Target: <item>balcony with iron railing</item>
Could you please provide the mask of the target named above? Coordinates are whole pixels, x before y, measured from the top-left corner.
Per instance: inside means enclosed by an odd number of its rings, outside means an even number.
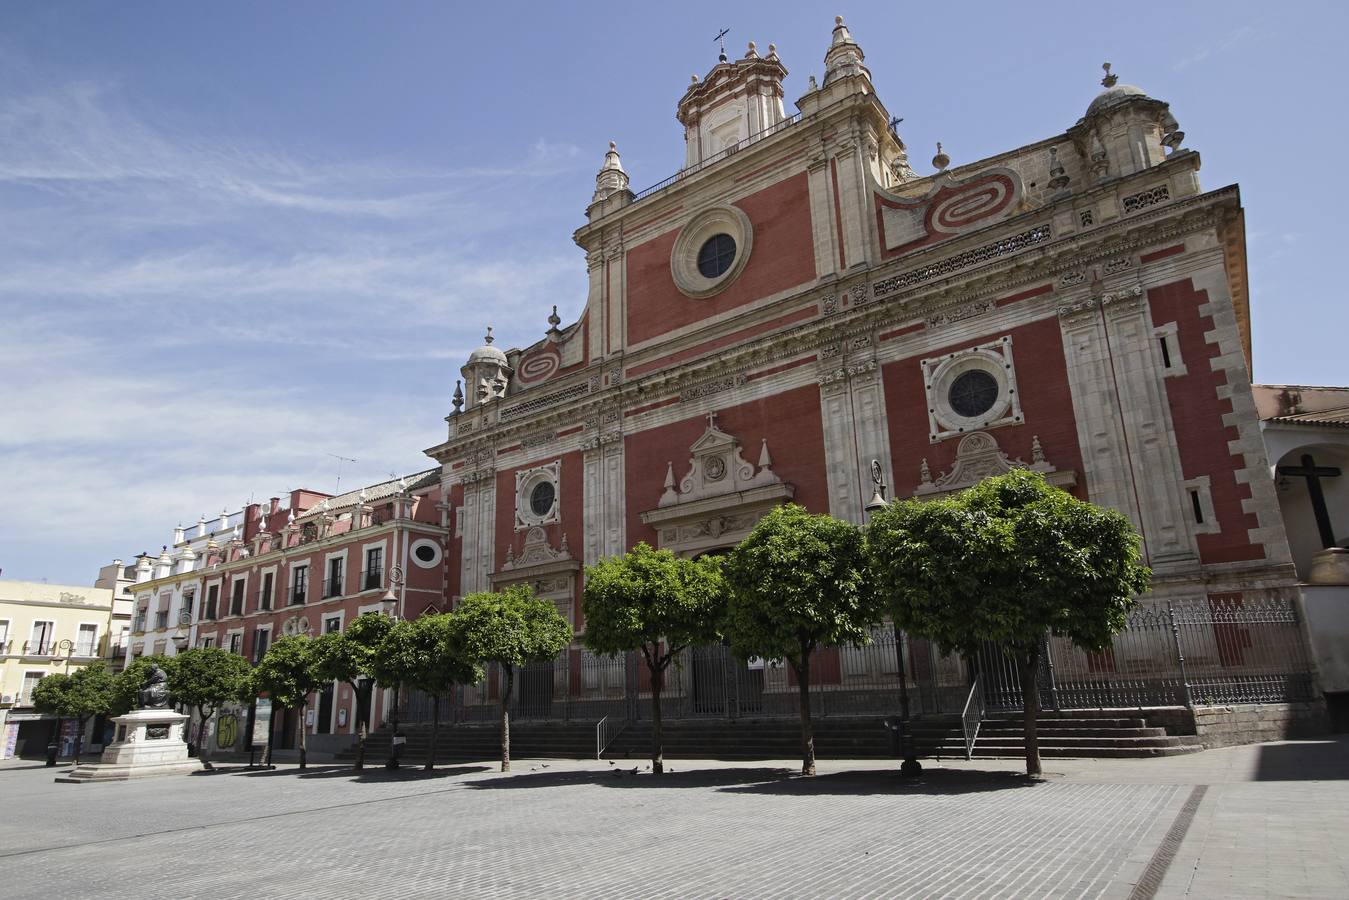
[[[800,121],[802,114],[798,112],[781,120],[698,162],[684,168],[663,180],[636,193],[633,198],[633,202],[642,200],[669,187],[674,184],[695,174],[770,136],[788,128]]]
[[[360,573],[360,591],[376,590],[383,587],[383,581],[384,571],[382,566],[364,570]]]
[[[131,632],[140,634],[146,632],[147,619],[146,614],[142,612],[137,615],[133,620]]]
[[[322,598],[326,600],[343,596],[345,579],[344,575],[339,575],[334,578],[329,578],[324,580]]]
[[[260,590],[255,593],[255,609],[262,611],[270,611],[272,607],[274,590]]]
[[[167,610],[161,610],[156,612],[155,617],[155,628],[158,630],[166,629],[168,626],[169,615]]]
[[[290,597],[289,601],[290,605],[303,605],[306,601],[307,589],[307,585],[292,585],[290,592]]]

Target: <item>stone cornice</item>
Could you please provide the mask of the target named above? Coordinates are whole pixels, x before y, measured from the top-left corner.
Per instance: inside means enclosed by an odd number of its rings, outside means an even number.
[[[129,585],[134,593],[164,587],[170,587],[183,581],[198,580],[205,581],[226,575],[237,573],[241,569],[282,562],[288,557],[329,550],[334,546],[356,539],[365,542],[396,530],[399,525],[408,525],[427,533],[444,536],[449,534],[449,529],[429,523],[408,519],[396,519],[363,529],[357,529],[295,546],[270,550],[266,553],[218,564],[214,567],[198,569]]]

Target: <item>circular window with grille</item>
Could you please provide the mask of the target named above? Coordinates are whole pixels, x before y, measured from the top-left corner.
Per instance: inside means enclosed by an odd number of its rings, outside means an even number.
[[[516,531],[535,526],[559,522],[559,490],[560,464],[555,462],[537,468],[518,471],[516,475]]]
[[[952,409],[961,416],[972,418],[982,415],[992,408],[998,399],[1000,388],[996,379],[986,371],[979,369],[972,369],[961,374],[952,381],[947,393],[947,399]]]
[[[671,268],[673,280],[680,291],[691,298],[701,298],[715,295],[730,285],[744,269],[752,249],[752,230],[748,216],[736,206],[727,205],[707,209],[693,217],[681,231],[674,244],[671,255]]]
[[[705,278],[715,279],[722,275],[731,267],[736,255],[736,242],[730,235],[722,233],[709,238],[700,249],[697,263],[699,271]]]
[[[931,438],[935,441],[987,428],[1020,423],[1022,418],[1012,363],[1010,339],[1002,338],[995,342],[922,362],[931,424]]]

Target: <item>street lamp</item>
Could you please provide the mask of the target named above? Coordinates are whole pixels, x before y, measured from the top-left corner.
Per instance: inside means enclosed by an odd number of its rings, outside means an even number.
[[[399,758],[406,739],[400,730],[398,720],[400,687],[394,689],[393,702],[391,712],[391,721],[393,729],[390,755],[384,767],[389,770],[397,770],[399,766]],[[395,611],[398,607],[398,597],[404,584],[402,567],[395,565],[390,568],[390,585],[381,599],[382,612],[392,620],[397,621]]]
[[[901,716],[898,725],[900,750],[903,760],[900,769],[901,776],[914,777],[922,774],[922,766],[915,754],[909,729],[910,703],[907,685],[908,678],[906,670],[903,643],[903,634],[898,625],[894,623],[893,630],[900,683]],[[885,497],[887,487],[883,479],[883,474],[879,460],[873,459],[871,463],[871,475],[874,486],[873,496],[863,509],[870,515],[884,509],[889,504]]]

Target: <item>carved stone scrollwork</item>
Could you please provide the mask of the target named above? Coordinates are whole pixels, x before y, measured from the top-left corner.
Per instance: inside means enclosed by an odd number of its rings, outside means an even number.
[[[969,303],[937,312],[926,318],[924,324],[927,330],[973,318],[991,311],[995,308],[995,301],[991,298],[986,298]]]
[[[1061,305],[1056,312],[1062,321],[1070,322],[1093,315],[1099,308],[1099,300],[1095,298],[1090,298],[1071,304]]]
[[[531,449],[545,445],[556,439],[556,431],[544,431],[523,436],[520,440],[521,447],[525,449]]]
[[[688,386],[680,392],[680,401],[686,402],[735,389],[745,384],[746,378],[744,374],[737,374],[713,379]]]
[[[1100,300],[1102,307],[1106,309],[1109,315],[1113,317],[1136,312],[1144,306],[1144,293],[1141,286],[1136,285],[1125,290],[1107,293],[1102,296]]]
[[[1109,275],[1114,274],[1129,268],[1132,266],[1132,257],[1125,256],[1108,260],[1102,265],[1102,271],[1104,275]]]

